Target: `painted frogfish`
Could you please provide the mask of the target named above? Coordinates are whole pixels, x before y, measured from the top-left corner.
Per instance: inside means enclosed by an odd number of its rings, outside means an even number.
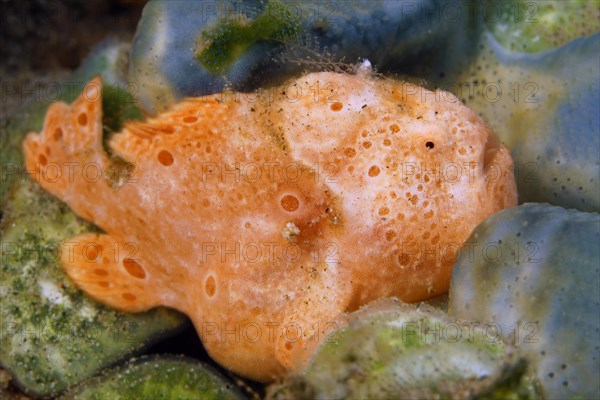
[[[345,74],[324,72],[305,75],[281,86],[252,93],[225,92],[217,95],[185,99],[158,116],[126,123],[122,131],[112,135],[105,148],[102,133],[102,81],[93,78],[73,104],[55,103],[48,110],[41,133],[30,133],[24,141],[25,165],[35,181],[103,231],[71,238],[68,251],[61,251],[61,264],[73,282],[93,299],[123,311],[139,312],[163,305],[188,314],[209,354],[223,366],[247,378],[267,382],[301,367],[309,356],[305,350],[335,330],[335,318],[378,298],[394,296],[411,303],[447,292],[452,266],[473,228],[492,213],[517,204],[512,158],[484,121],[448,92],[428,90],[410,83],[376,77],[369,73]],[[133,167],[125,180],[108,179],[116,157]]]

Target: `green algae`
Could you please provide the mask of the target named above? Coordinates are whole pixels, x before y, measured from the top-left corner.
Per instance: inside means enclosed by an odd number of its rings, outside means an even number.
[[[192,399],[215,400],[240,400],[244,398],[234,385],[215,371],[210,367],[191,358],[162,355],[151,357],[143,357],[131,360],[122,366],[109,370],[71,390],[61,400],[118,400],[141,399]]]
[[[270,1],[263,12],[250,22],[246,20],[232,19],[223,19],[217,22],[216,26],[211,29],[202,30],[200,41],[205,44],[197,57],[198,61],[206,68],[214,74],[224,71],[257,42],[269,40],[280,42],[287,42],[296,38],[300,32],[300,20],[284,3],[277,1]]]
[[[590,36],[600,31],[600,3],[593,0],[551,0],[537,1],[513,0],[509,1],[485,0],[483,7],[484,19],[487,26],[502,46],[509,50],[530,53],[540,52],[559,47],[580,37]]]

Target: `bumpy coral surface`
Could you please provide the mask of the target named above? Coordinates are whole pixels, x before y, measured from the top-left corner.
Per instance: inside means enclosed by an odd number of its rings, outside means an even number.
[[[189,314],[210,355],[232,371],[265,382],[297,367],[309,342],[321,340],[337,316],[381,297],[396,296],[409,303],[447,292],[455,253],[478,223],[496,211],[517,204],[511,156],[482,120],[448,92],[432,92],[411,84],[372,77],[367,71],[356,75],[321,73],[307,75],[280,87],[251,94],[229,93],[185,100],[167,112],[143,122],[131,122],[109,140],[110,158],[102,144],[101,80],[92,80],[73,104],[56,103],[49,109],[41,134],[30,133],[24,143],[26,167],[36,181],[79,214],[106,231],[102,234],[84,234],[64,243],[61,262],[69,275],[89,296],[118,309],[136,312],[164,304]],[[115,156],[128,162],[114,165]],[[125,165],[128,173],[114,172]]]

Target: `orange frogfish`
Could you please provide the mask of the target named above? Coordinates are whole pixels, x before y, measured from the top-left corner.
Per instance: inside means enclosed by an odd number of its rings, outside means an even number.
[[[71,279],[89,296],[116,309],[138,313],[164,304],[189,315],[208,353],[223,366],[243,376],[260,381],[270,381],[300,367],[308,356],[305,350],[334,330],[336,317],[378,298],[392,296],[411,303],[447,292],[452,266],[470,232],[486,217],[518,202],[511,155],[481,118],[446,91],[431,91],[405,82],[375,77],[368,73],[344,74],[326,72],[309,74],[278,87],[251,93],[227,93],[183,100],[168,111],[142,122],[129,122],[108,141],[110,157],[103,145],[101,79],[90,81],[74,104],[55,103],[49,108],[41,133],[30,133],[23,142],[27,170],[42,187],[69,205],[74,212],[101,228],[105,233],[89,233],[69,240],[72,251],[62,251],[61,264]],[[133,166],[129,175],[117,183],[109,178],[116,156]]]

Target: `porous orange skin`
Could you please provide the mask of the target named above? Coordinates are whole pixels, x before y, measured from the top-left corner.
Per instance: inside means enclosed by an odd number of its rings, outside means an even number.
[[[156,118],[130,123],[110,140],[111,152],[136,166],[124,183],[116,184],[105,177],[114,167],[102,146],[101,80],[92,80],[71,106],[60,103],[50,106],[41,134],[30,133],[23,143],[27,169],[38,183],[107,233],[73,237],[69,250],[62,253],[62,264],[69,275],[89,296],[120,310],[140,312],[162,304],[182,311],[191,318],[209,354],[227,368],[255,380],[270,381],[299,366],[307,356],[302,351],[334,329],[336,317],[380,297],[395,296],[410,303],[447,292],[455,253],[478,223],[500,209],[517,204],[511,156],[484,122],[447,92],[431,92],[411,84],[364,75],[318,73],[306,75],[283,86],[251,95],[231,93],[184,100]],[[102,172],[100,179],[90,179],[90,163]]]

